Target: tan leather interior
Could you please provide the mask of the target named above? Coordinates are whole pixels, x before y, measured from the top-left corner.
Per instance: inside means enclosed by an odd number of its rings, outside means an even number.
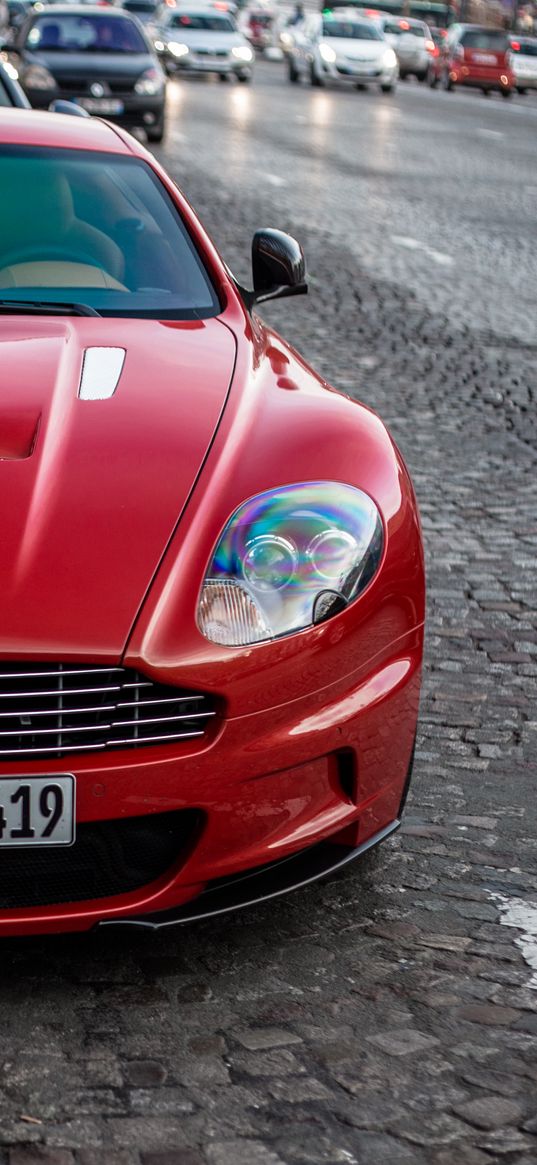
[[[88,264],[58,260],[23,262],[0,269],[0,288],[33,287],[89,287],[106,288],[125,292],[129,289],[101,268]]]

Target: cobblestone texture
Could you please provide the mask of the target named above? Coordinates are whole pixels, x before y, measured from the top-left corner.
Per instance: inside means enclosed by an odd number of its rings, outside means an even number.
[[[402,288],[369,279],[319,234],[295,225],[306,246],[312,278],[311,299],[271,306],[270,318],[335,385],[375,407],[389,424],[411,467],[419,496],[427,546],[429,597],[427,662],[414,783],[402,832],[358,867],[271,905],[154,937],[110,932],[88,937],[3,942],[1,963],[0,1108],[0,1165],[372,1165],[532,1165],[537,1159],[537,992],[528,987],[531,975],[516,941],[519,931],[500,924],[499,900],[537,901],[534,761],[537,709],[535,346],[459,329],[423,308]],[[268,199],[226,205],[201,173],[190,170],[188,191],[231,263],[240,266],[253,227],[274,218]]]

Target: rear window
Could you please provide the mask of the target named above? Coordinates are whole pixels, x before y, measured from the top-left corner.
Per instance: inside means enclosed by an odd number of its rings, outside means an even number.
[[[394,21],[392,22],[386,22],[384,26],[384,32],[393,35],[410,35],[423,38],[425,37],[425,31],[422,25],[415,25],[411,24],[407,21]]]
[[[323,20],[322,33],[323,37],[329,37],[345,39],[376,40],[381,40],[382,36],[374,25],[370,24],[347,21],[335,20]]]
[[[149,165],[139,158],[87,151],[43,149],[5,146],[0,149],[0,188],[2,192],[2,214],[0,218],[0,298],[82,303],[107,316],[126,316],[168,319],[195,319],[218,314],[218,300],[201,259],[171,198]]]
[[[232,21],[229,17],[216,14],[181,13],[172,17],[169,23],[169,27],[176,28],[182,28],[190,30],[199,30],[219,32],[231,32],[235,31],[235,27]]]
[[[466,48],[482,50],[488,50],[496,52],[505,51],[508,46],[506,35],[500,30],[485,29],[481,30],[470,30],[461,34],[460,43]]]
[[[148,47],[135,23],[127,17],[114,17],[99,13],[77,14],[62,14],[41,15],[33,24],[26,39],[26,46],[33,50],[52,52],[75,52],[144,54],[148,53]]]
[[[520,46],[516,49],[514,45],[510,46],[518,54],[528,56],[537,57],[537,41],[532,42],[514,42]]]

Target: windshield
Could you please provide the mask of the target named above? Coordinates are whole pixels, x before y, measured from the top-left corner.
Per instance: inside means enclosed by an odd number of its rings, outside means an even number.
[[[169,27],[176,28],[181,28],[187,30],[200,30],[218,32],[235,32],[235,27],[231,19],[226,16],[207,14],[182,13],[179,15],[174,15],[169,22]]]
[[[79,53],[83,52],[106,53],[147,54],[148,48],[144,39],[135,23],[127,17],[113,17],[103,13],[75,14],[58,13],[48,16],[44,14],[35,21],[27,35],[26,46],[37,51]]]
[[[204,318],[218,313],[219,304],[201,260],[172,201],[149,165],[140,159],[86,151],[7,147],[0,149],[0,189],[2,193],[2,214],[0,218],[0,299],[83,303],[104,315],[180,319]]]
[[[382,36],[373,24],[359,23],[353,21],[331,20],[324,20],[322,28],[322,34],[324,38],[331,37],[345,39],[374,40],[383,40]]]
[[[461,35],[460,43],[466,48],[482,50],[503,51],[508,47],[505,34],[500,30],[473,30],[465,32]]]

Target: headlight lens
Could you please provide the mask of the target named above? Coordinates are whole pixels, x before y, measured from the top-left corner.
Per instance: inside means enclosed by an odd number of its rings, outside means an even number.
[[[24,74],[24,85],[39,90],[52,90],[56,89],[56,82],[53,76],[46,67],[39,65],[30,65]]]
[[[189,53],[189,49],[186,44],[173,41],[170,41],[167,46],[168,50],[174,57],[179,58],[185,56]]]
[[[232,48],[232,53],[234,57],[242,61],[248,62],[253,59],[253,53],[251,49],[247,46],[237,46]]]
[[[336,53],[332,47],[327,45],[323,43],[319,43],[319,51],[322,59],[327,63],[334,63],[336,60]]]
[[[205,637],[213,642],[228,646],[239,646],[269,640],[301,630],[329,617],[358,597],[378,569],[383,549],[383,527],[377,507],[365,493],[351,486],[328,482],[311,482],[272,490],[252,498],[237,510],[224,528],[205,577],[198,608],[198,624]]]
[[[396,66],[397,62],[397,58],[395,53],[392,48],[388,48],[384,54],[382,60],[382,66],[385,68],[392,68]]]
[[[139,95],[155,96],[161,93],[164,87],[164,77],[158,68],[150,67],[138,79],[134,86],[135,92]]]

